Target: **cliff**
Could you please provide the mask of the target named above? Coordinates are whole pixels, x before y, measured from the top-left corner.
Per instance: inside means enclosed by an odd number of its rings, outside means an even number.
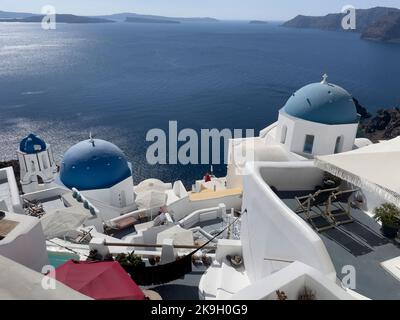
[[[371,39],[385,41],[398,41],[400,32],[400,10],[396,8],[376,7],[377,8],[365,9],[360,9],[356,10],[356,28],[355,32],[361,33],[361,37],[364,39]],[[299,15],[283,24],[284,27],[299,28],[309,28],[334,31],[350,31],[342,29],[342,19],[347,14],[338,13],[334,13],[323,16],[309,16]]]
[[[393,12],[388,15],[381,18],[373,24],[368,27],[363,31],[362,36],[363,39],[376,40],[380,41],[393,42],[400,42],[400,12]]]

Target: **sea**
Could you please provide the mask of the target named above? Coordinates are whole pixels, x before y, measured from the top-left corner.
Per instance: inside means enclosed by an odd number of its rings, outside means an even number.
[[[166,182],[182,180],[187,186],[210,170],[210,165],[182,164],[149,164],[146,158],[146,151],[153,142],[145,140],[150,129],[162,129],[168,134],[169,121],[177,121],[178,130],[189,128],[199,131],[203,129],[254,129],[256,134],[277,119],[278,111],[294,91],[309,83],[321,81],[323,73],[329,74],[329,81],[345,88],[371,112],[400,105],[400,45],[361,40],[359,34],[353,33],[283,28],[278,23],[256,24],[240,22],[162,24],[131,24],[122,22],[111,24],[58,24],[56,30],[43,30],[39,24],[0,23],[0,160],[16,158],[16,152],[20,140],[33,131],[51,144],[57,159],[61,160],[64,153],[70,146],[92,135],[96,138],[105,139],[119,146],[132,164],[134,182],[149,178],[158,178]],[[223,176],[227,170],[221,158],[213,167],[216,176]]]

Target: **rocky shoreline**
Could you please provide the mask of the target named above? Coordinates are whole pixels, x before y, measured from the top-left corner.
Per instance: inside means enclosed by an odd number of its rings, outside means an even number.
[[[395,138],[400,136],[400,108],[393,108],[391,109],[382,109],[377,111],[375,115],[361,120],[360,127],[361,132],[369,139],[374,142],[378,142],[380,140],[386,140]]]

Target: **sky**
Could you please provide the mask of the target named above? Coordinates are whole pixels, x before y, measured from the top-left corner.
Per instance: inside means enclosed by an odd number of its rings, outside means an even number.
[[[346,5],[352,5],[357,8],[368,8],[377,6],[400,7],[400,0],[394,0],[302,0],[0,0],[0,10],[21,12],[40,13],[41,9],[44,5],[53,5],[58,13],[68,13],[80,15],[98,15],[125,12],[129,12],[170,16],[193,17],[206,16],[220,19],[233,20],[259,19],[264,20],[287,20],[292,18],[298,14],[311,15],[323,15],[334,12],[340,12],[342,7]]]

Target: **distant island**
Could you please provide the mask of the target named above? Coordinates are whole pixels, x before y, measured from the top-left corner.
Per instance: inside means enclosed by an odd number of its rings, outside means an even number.
[[[355,32],[361,33],[361,38],[363,39],[376,40],[390,42],[400,42],[400,9],[383,7],[375,7],[377,8],[365,9],[356,9],[356,28]],[[323,16],[309,16],[299,15],[283,24],[284,27],[299,28],[310,28],[334,31],[350,31],[342,29],[342,20],[345,14],[341,13],[336,13]]]
[[[268,24],[268,22],[267,21],[257,20],[252,20],[248,23],[253,24]]]
[[[56,21],[59,23],[114,23],[114,21],[100,18],[96,18],[79,16],[68,14],[57,14],[56,17]],[[22,18],[0,18],[0,22],[8,22],[31,23],[39,23],[43,21],[44,15],[33,15],[35,16],[31,16]]]
[[[0,9],[0,19],[10,19],[25,18],[33,16],[35,16],[35,14],[31,13],[12,12],[1,11]]]
[[[208,17],[171,17],[152,15],[146,15],[134,13],[117,13],[119,14],[104,15],[100,16],[96,16],[96,18],[101,18],[115,21],[120,22],[148,22],[146,20],[151,23],[160,23],[156,20],[166,21],[161,23],[168,23],[170,21],[182,23],[180,22],[194,22],[209,23],[220,22],[217,19]],[[127,21],[127,18],[131,19],[135,19],[135,21]]]
[[[219,22],[217,19],[208,17],[168,17],[153,15],[145,15],[133,13],[119,13],[115,14],[98,16],[78,16],[70,14],[56,14],[57,22],[64,23],[105,23],[118,22],[141,23],[160,23],[177,24],[185,22],[212,23]],[[10,12],[0,11],[0,22],[41,22],[44,16],[39,14],[16,12]]]
[[[127,17],[125,21],[125,22],[132,23],[149,23],[168,24],[179,24],[181,23],[180,21],[161,19],[150,18],[132,17]]]

